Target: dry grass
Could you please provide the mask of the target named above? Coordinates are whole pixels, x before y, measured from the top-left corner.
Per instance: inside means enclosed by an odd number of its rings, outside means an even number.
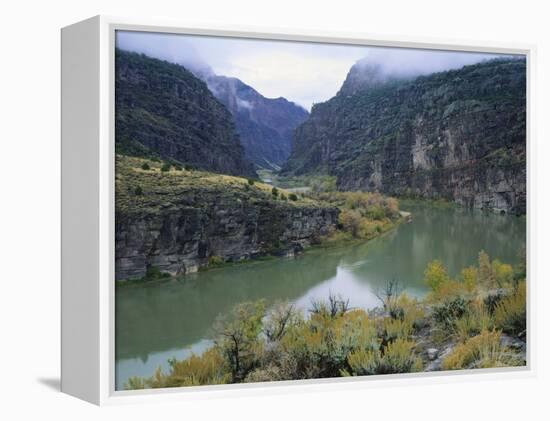
[[[505,367],[523,365],[524,363],[518,356],[509,349],[500,344],[500,331],[493,331],[483,330],[480,334],[455,347],[448,356],[443,359],[442,366],[442,370],[452,370],[472,368],[482,368]]]
[[[212,193],[220,196],[233,195],[240,199],[261,200],[269,200],[284,206],[303,207],[316,207],[320,204],[313,199],[298,197],[298,201],[282,200],[283,195],[288,198],[291,193],[283,189],[278,189],[280,194],[276,197],[272,193],[272,186],[255,180],[254,185],[249,185],[248,179],[230,175],[218,174],[197,170],[176,169],[173,165],[169,171],[162,171],[163,162],[121,155],[117,155],[115,183],[116,195],[115,202],[117,211],[134,212],[150,211],[155,212],[160,207],[165,207],[178,200],[184,195],[188,196]],[[135,192],[138,187],[142,190],[142,195],[136,195]],[[148,165],[150,169],[143,169],[144,164]]]

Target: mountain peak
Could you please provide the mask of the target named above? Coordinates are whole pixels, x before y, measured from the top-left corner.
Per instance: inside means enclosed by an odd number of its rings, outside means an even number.
[[[353,95],[357,92],[382,85],[388,81],[397,79],[397,77],[388,73],[383,70],[382,66],[378,63],[370,61],[368,58],[363,58],[355,63],[351,68],[339,92],[340,95]]]

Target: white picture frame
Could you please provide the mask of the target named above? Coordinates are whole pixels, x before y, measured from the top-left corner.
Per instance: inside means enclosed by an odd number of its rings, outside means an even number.
[[[334,390],[362,387],[377,387],[393,384],[408,385],[477,380],[481,377],[501,380],[518,377],[533,376],[536,372],[534,324],[536,311],[532,297],[537,291],[530,268],[534,267],[532,248],[533,203],[534,145],[532,137],[532,114],[535,47],[531,45],[504,45],[482,42],[463,43],[451,40],[411,39],[400,37],[384,38],[373,35],[300,31],[285,31],[232,26],[194,25],[163,21],[97,16],[61,29],[62,73],[62,268],[62,366],[61,389],[66,393],[98,405],[251,395],[266,393],[289,393]],[[374,376],[364,377],[196,387],[151,390],[115,391],[114,384],[114,143],[114,55],[116,30],[130,30],[216,36],[396,47],[403,47],[496,53],[525,54],[527,62],[527,207],[528,329],[527,367],[453,372]]]

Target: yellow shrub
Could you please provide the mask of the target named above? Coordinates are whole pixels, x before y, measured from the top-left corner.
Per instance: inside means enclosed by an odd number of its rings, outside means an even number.
[[[366,349],[377,349],[379,346],[379,341],[375,324],[369,318],[366,312],[362,310],[354,310],[346,313],[341,317],[334,320],[332,328],[334,341],[335,345],[343,350]]]
[[[522,280],[517,286],[511,296],[505,298],[497,304],[494,315],[495,319],[495,325],[499,328],[506,332],[518,334],[526,329],[526,282]]]
[[[411,298],[406,294],[402,293],[392,305],[396,308],[401,310],[403,314],[403,320],[407,323],[414,328],[418,328],[422,323],[425,317],[425,310],[423,305],[419,303],[417,299]]]
[[[343,209],[339,215],[339,222],[344,228],[348,232],[354,237],[359,237],[360,233],[361,223],[361,214],[355,210]]]
[[[478,256],[478,260],[479,270],[478,272],[480,284],[487,288],[496,288],[496,281],[493,273],[493,269],[488,254],[481,250]]]
[[[478,335],[455,347],[448,356],[442,360],[442,370],[452,370],[472,368],[486,368],[524,365],[521,357],[509,349],[500,345],[500,332],[484,330]]]
[[[390,216],[397,214],[399,211],[399,203],[397,199],[391,197],[386,199],[386,213]]]
[[[389,342],[399,339],[408,339],[412,332],[412,325],[409,321],[405,320],[395,319],[389,318],[385,318],[382,322],[385,340]]]
[[[381,365],[381,372],[385,374],[415,372],[422,370],[422,362],[420,358],[415,355],[414,351],[415,343],[402,338],[401,338],[387,345],[384,352],[380,365]]]
[[[172,361],[169,374],[163,377],[157,376],[157,386],[152,387],[172,387],[198,385],[223,384],[229,382],[230,378],[230,374],[223,358],[216,348],[211,348],[205,352],[200,356],[193,355],[185,360],[177,361]]]
[[[461,271],[460,278],[467,292],[472,293],[475,289],[477,285],[478,279],[478,271],[475,267],[471,266],[467,268],[465,268]]]
[[[493,328],[493,321],[484,304],[482,300],[477,300],[468,305],[468,310],[464,316],[455,321],[454,325],[455,335],[457,339],[461,342],[468,340],[471,337],[479,334],[483,331],[489,330]]]
[[[446,268],[445,268],[440,260],[435,260],[430,262],[424,272],[424,278],[425,282],[430,288],[433,292],[437,292],[442,285],[449,280]]]
[[[510,285],[513,279],[513,269],[511,265],[502,263],[497,259],[493,260],[491,265],[492,267],[493,275],[498,286],[502,288]]]
[[[143,378],[139,377],[130,377],[124,385],[124,389],[129,390],[134,390],[143,389],[147,387]]]
[[[376,374],[379,366],[380,360],[380,356],[379,351],[365,350],[361,349],[350,353],[347,360],[351,370],[351,374],[356,375],[369,375]],[[349,375],[350,373],[342,372],[343,375]]]
[[[350,373],[343,371],[341,375],[361,375],[384,374],[416,372],[422,370],[422,361],[414,352],[415,342],[400,338],[386,346],[383,351],[377,350],[358,350],[349,354],[347,360],[352,372]]]
[[[454,298],[452,297],[464,296],[466,292],[466,286],[461,282],[456,281],[451,279],[447,279],[440,283],[437,289],[431,293],[430,298],[435,301],[439,302],[443,301]]]

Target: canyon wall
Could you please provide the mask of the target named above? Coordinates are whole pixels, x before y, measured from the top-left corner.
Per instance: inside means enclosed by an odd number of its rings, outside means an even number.
[[[376,68],[366,68],[365,78],[360,77],[361,68],[353,67],[340,92],[331,100],[314,106],[309,119],[296,130],[293,148],[290,158],[283,170],[285,174],[328,174],[336,176],[338,187],[343,190],[379,191],[391,195],[451,200],[467,206],[520,214],[526,212],[526,62],[521,59],[498,59],[409,80],[389,79],[376,75]]]

